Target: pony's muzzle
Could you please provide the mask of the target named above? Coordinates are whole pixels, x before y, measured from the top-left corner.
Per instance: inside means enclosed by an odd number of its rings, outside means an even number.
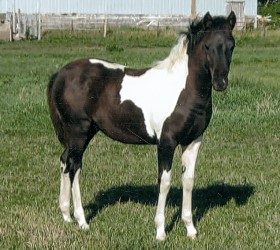
[[[214,89],[214,90],[219,91],[223,91],[227,88],[228,84],[228,78],[226,75],[225,77],[221,77],[213,79],[212,81],[212,85]]]

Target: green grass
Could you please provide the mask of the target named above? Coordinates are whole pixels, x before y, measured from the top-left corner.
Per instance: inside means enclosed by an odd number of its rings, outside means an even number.
[[[84,169],[81,180],[82,197],[86,215],[90,225],[90,230],[86,232],[79,230],[77,223],[64,224],[58,206],[59,180],[59,157],[62,151],[51,125],[46,102],[46,88],[50,75],[66,63],[77,58],[93,56],[115,61],[135,67],[144,67],[167,56],[171,46],[176,40],[176,32],[162,32],[158,38],[151,31],[141,32],[134,30],[123,32],[119,30],[114,32],[104,41],[101,34],[75,34],[68,38],[65,33],[59,34],[45,34],[45,40],[40,42],[32,41],[0,44],[0,178],[0,249],[200,249],[278,249],[280,242],[279,190],[280,106],[279,63],[280,45],[277,31],[268,33],[266,38],[261,41],[257,40],[258,33],[246,34],[237,34],[237,47],[235,51],[230,76],[231,84],[226,92],[213,94],[214,112],[211,123],[205,135],[197,165],[193,204],[194,220],[199,233],[198,238],[194,241],[188,240],[183,224],[180,219],[181,193],[181,175],[180,150],[176,151],[173,168],[173,183],[166,212],[168,237],[166,242],[160,243],[155,240],[154,216],[157,197],[157,175],[156,148],[152,146],[134,146],[117,143],[99,134],[86,151],[84,161]]]

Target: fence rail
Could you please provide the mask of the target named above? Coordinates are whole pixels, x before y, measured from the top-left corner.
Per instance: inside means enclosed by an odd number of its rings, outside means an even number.
[[[85,14],[67,14],[63,15],[53,14],[21,14],[19,10],[17,13],[11,13],[6,15],[6,22],[10,23],[12,38],[25,39],[35,38],[40,40],[43,32],[49,30],[79,30],[87,30],[104,28],[104,37],[106,34],[107,26],[112,27],[136,27],[154,29],[160,29],[164,27],[170,27],[183,30],[187,27],[191,19],[190,17],[182,16],[163,16],[129,15],[107,15]],[[241,29],[246,28],[245,22],[237,25]]]

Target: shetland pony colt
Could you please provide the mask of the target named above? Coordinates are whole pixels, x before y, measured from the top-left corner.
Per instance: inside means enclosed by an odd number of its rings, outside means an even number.
[[[72,62],[65,66],[57,73],[53,75],[48,86],[48,99],[52,121],[59,140],[65,149],[60,159],[61,163],[61,178],[59,202],[63,217],[66,222],[71,222],[70,209],[70,198],[72,189],[74,209],[74,216],[81,228],[85,229],[89,227],[86,221],[82,205],[79,184],[79,176],[82,165],[83,155],[90,141],[98,131],[102,131],[105,135],[120,142],[134,144],[152,144],[157,145],[158,155],[158,172],[159,194],[155,218],[156,230],[156,238],[163,241],[166,237],[165,228],[165,208],[167,195],[171,184],[171,168],[175,149],[179,144],[182,148],[182,160],[183,170],[182,179],[183,191],[182,218],[190,238],[195,238],[197,232],[193,224],[192,215],[192,191],[194,183],[194,174],[195,164],[203,134],[210,121],[212,112],[212,100],[211,95],[212,89],[219,91],[226,90],[228,83],[228,75],[235,42],[232,33],[237,19],[233,11],[226,17],[212,17],[208,12],[201,20],[192,22],[187,32],[182,34],[167,58],[151,67],[140,69],[134,69],[118,64],[98,59],[83,59]]]

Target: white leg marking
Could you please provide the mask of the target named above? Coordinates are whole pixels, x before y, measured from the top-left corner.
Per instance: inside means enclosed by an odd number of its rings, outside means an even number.
[[[88,229],[89,227],[89,226],[86,221],[84,213],[84,210],[82,206],[80,190],[79,184],[80,168],[76,173],[74,179],[72,187],[72,191],[74,208],[74,216],[78,222],[79,226],[83,229]]]
[[[71,222],[72,220],[70,214],[70,205],[71,187],[69,173],[65,174],[64,172],[66,165],[61,162],[61,179],[60,190],[59,203],[62,214],[65,222]]]
[[[160,190],[160,191],[158,199],[157,211],[156,212],[155,221],[157,233],[156,234],[156,239],[160,241],[164,241],[166,239],[165,226],[165,210],[166,200],[171,184],[171,171],[168,172],[164,170],[161,177]]]
[[[187,229],[187,233],[190,238],[193,239],[196,237],[197,232],[193,224],[192,215],[192,191],[194,183],[194,177],[195,165],[198,153],[202,140],[202,136],[198,138],[189,145],[185,150],[182,155],[183,175],[182,174],[183,194],[182,217],[182,219]]]

